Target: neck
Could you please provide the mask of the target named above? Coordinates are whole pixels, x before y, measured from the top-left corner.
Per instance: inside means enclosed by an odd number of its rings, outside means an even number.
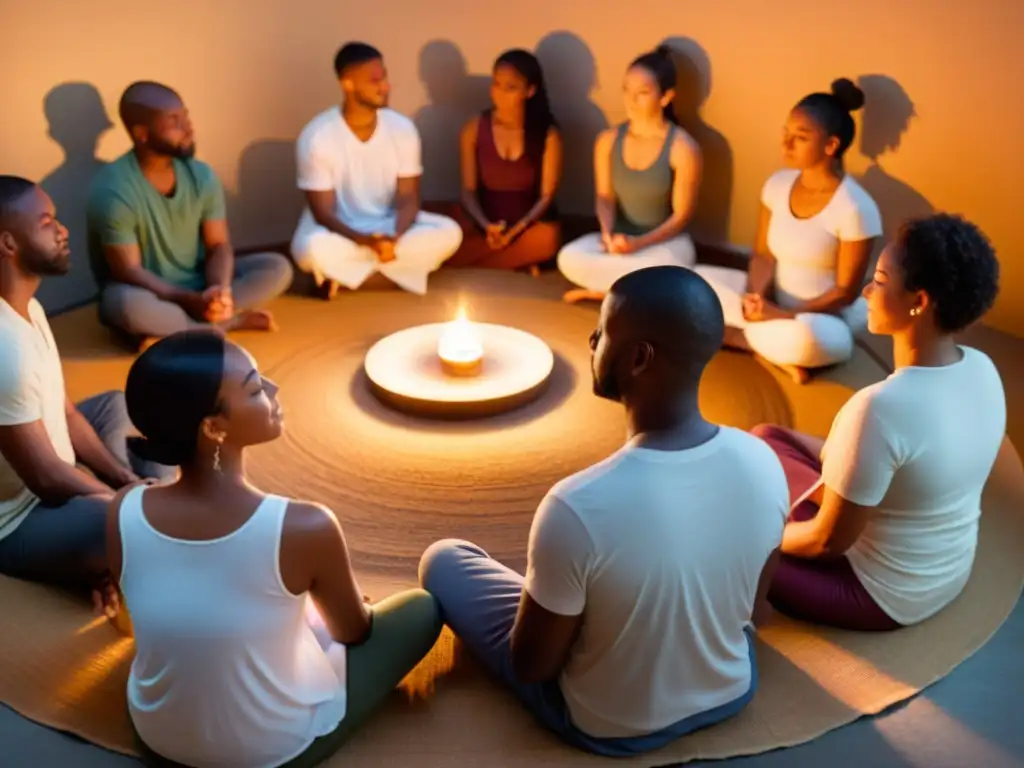
[[[27,318],[29,302],[35,295],[41,283],[41,277],[34,275],[28,275],[11,264],[7,259],[0,263],[0,297],[5,301],[19,314]]]
[[[634,135],[643,136],[656,136],[662,134],[666,130],[667,122],[663,114],[660,113],[656,116],[639,120],[634,119],[630,121],[630,130]]]
[[[909,366],[924,367],[940,367],[957,362],[960,358],[960,352],[953,337],[945,334],[938,334],[931,330],[923,331],[912,328],[906,331],[893,335],[893,344],[894,366],[896,370]]]
[[[135,155],[140,168],[144,174],[157,173],[165,171],[173,167],[173,158],[168,155],[158,154],[137,146],[134,150]]]
[[[503,111],[495,108],[492,113],[492,120],[504,126],[516,129],[525,127],[525,104],[515,108],[507,109]]]
[[[627,416],[627,438],[644,446],[665,450],[681,450],[704,442],[716,427],[705,420],[699,410],[697,390],[685,393],[668,402],[636,401],[625,400]]]
[[[213,453],[198,455],[193,465],[182,468],[180,484],[196,495],[213,495],[234,489],[247,487],[244,468],[244,459],[241,452],[230,452],[222,450],[220,458],[220,471],[214,469]]]
[[[377,118],[377,109],[367,107],[358,103],[353,100],[346,100],[342,106],[342,115],[346,122],[353,128],[362,128],[376,124]]]
[[[826,190],[834,188],[842,179],[843,173],[840,167],[834,163],[827,163],[802,170],[800,175],[801,183],[805,188],[812,190]]]

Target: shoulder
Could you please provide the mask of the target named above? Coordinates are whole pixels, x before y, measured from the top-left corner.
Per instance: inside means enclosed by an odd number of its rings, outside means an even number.
[[[855,212],[863,216],[875,218],[881,218],[878,205],[864,187],[851,175],[847,174],[838,192],[838,198],[845,210]]]
[[[319,537],[326,535],[339,535],[341,530],[337,517],[329,507],[315,502],[291,499],[286,499],[285,520],[284,525],[290,534],[302,536],[307,535]]]
[[[762,187],[761,201],[770,209],[774,209],[780,200],[787,198],[799,174],[799,170],[787,169],[782,169],[769,176]]]
[[[339,107],[334,106],[319,113],[310,120],[306,124],[300,132],[298,139],[299,144],[308,143],[321,137],[334,133],[340,126],[340,119]]]
[[[628,448],[622,448],[603,460],[557,482],[552,488],[548,495],[558,499],[568,507],[578,512],[593,506],[600,506],[607,497],[604,491],[610,484],[615,485],[620,481],[615,478],[629,457]]]
[[[987,354],[976,348],[960,345],[964,355],[964,362],[972,373],[972,380],[980,381],[991,390],[1003,393],[1003,384],[1002,377],[995,363]],[[1004,399],[1006,395],[1002,394],[1000,399]]]
[[[29,313],[38,327],[50,331],[49,321],[44,308],[37,298],[34,297],[29,300],[28,307]]]
[[[606,152],[610,151],[619,133],[621,126],[615,126],[602,130],[598,135],[595,144],[595,148]]]
[[[478,136],[480,123],[484,119],[484,115],[480,114],[473,117],[466,121],[462,127],[460,133],[461,139],[465,142],[475,142]]]
[[[747,474],[760,480],[777,481],[785,486],[785,474],[777,455],[768,443],[747,431],[732,427],[722,426],[720,430],[725,450],[722,455],[722,463],[733,467],[742,466]]]
[[[220,180],[216,173],[210,165],[200,160],[191,158],[182,162],[192,177],[202,189],[214,185],[220,185]]]
[[[90,195],[96,197],[122,193],[133,184],[134,169],[131,160],[131,150],[113,161],[105,165],[97,171],[89,186]]]
[[[672,155],[678,157],[690,157],[701,154],[701,148],[697,142],[690,133],[680,126],[674,126],[673,131],[671,150]]]
[[[405,115],[392,109],[381,109],[378,113],[378,120],[392,133],[404,137],[419,137],[419,133],[414,121]]]

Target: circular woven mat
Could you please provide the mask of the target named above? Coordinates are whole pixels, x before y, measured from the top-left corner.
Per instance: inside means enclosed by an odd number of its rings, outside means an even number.
[[[278,349],[281,336],[244,339],[270,377],[280,385],[287,429],[281,440],[253,451],[249,473],[268,491],[309,498],[327,504],[340,516],[360,575],[393,583],[413,583],[420,554],[438,537],[470,538],[511,567],[523,566],[530,521],[539,501],[555,482],[606,457],[624,443],[625,427],[622,406],[593,396],[588,341],[598,314],[593,306],[572,306],[545,298],[462,288],[447,290],[442,286],[424,298],[396,292],[343,295],[331,304],[317,305],[313,326],[309,304],[302,307],[304,327],[293,335],[288,349]],[[451,423],[420,419],[393,411],[372,396],[362,367],[365,353],[379,338],[407,326],[448,320],[459,302],[466,302],[475,321],[508,324],[541,337],[556,355],[551,382],[541,398],[513,412],[475,421]],[[775,377],[746,354],[722,353],[711,363],[701,387],[701,404],[708,419],[746,429],[762,421],[789,423],[789,404]]]

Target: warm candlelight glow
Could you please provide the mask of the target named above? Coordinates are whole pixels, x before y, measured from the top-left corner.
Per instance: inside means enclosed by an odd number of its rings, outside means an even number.
[[[438,355],[446,372],[456,375],[474,375],[480,371],[483,355],[483,346],[479,330],[468,320],[464,308],[460,307],[454,320],[445,326],[438,343]]]

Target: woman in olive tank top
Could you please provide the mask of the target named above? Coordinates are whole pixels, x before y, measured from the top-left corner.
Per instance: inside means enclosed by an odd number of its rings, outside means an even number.
[[[619,277],[644,267],[670,265],[692,268],[697,260],[692,240],[684,231],[694,211],[701,174],[701,152],[692,138],[676,124],[672,106],[676,75],[668,50],[660,49],[637,58],[627,71],[624,86],[627,121],[600,134],[595,147],[596,214],[601,231],[586,235],[566,245],[558,255],[558,267],[565,277],[580,288],[568,292],[564,298],[570,302],[601,299]]]
[[[533,266],[554,259],[561,242],[553,201],[561,177],[562,155],[561,139],[551,112],[541,67],[535,56],[525,50],[516,49],[504,52],[495,62],[491,90],[493,107],[473,118],[463,128],[460,139],[462,184],[461,203],[444,206],[443,212],[459,221],[464,233],[460,249],[446,262],[446,266],[515,269]]]

